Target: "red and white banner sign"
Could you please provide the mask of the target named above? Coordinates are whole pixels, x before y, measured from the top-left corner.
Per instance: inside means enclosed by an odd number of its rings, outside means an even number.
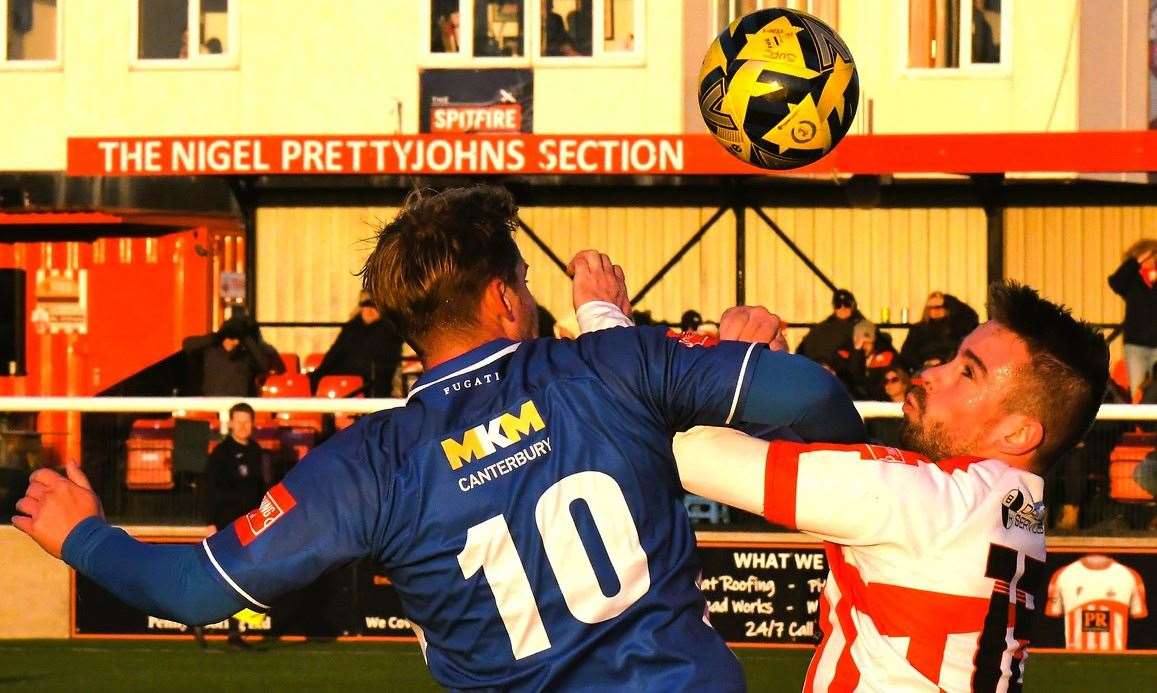
[[[426,175],[438,174],[563,175],[754,175],[771,173],[732,158],[710,135],[448,135],[314,135],[69,138],[67,174],[80,176],[245,175],[307,174]],[[1156,131],[848,136],[817,164],[779,173],[863,174],[907,173],[1096,172],[1157,171],[1157,135]],[[462,111],[443,124],[448,130],[476,126],[479,115]],[[486,116],[500,118],[522,117],[512,109],[506,115]]]
[[[617,174],[754,173],[758,170],[733,158],[709,136],[652,136],[450,135],[398,136],[313,136],[72,138],[68,143],[68,174],[77,175],[360,174],[378,175],[399,174]],[[448,129],[462,125],[457,120],[444,124]]]

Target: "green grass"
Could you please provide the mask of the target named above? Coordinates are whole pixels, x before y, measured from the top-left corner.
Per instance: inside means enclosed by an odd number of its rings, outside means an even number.
[[[440,690],[429,677],[417,647],[407,644],[335,643],[281,643],[253,652],[229,652],[218,640],[203,651],[187,641],[0,641],[0,691],[166,691],[251,691],[263,693],[281,689],[318,691],[337,690],[411,691]],[[1149,690],[1157,677],[1157,656],[1037,655],[1031,657],[1026,689],[1030,691]],[[752,691],[799,691],[811,652],[799,650],[738,650]]]

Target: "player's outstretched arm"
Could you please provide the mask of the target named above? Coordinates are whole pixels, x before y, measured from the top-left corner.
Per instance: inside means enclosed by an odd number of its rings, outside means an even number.
[[[69,463],[65,477],[49,469],[36,470],[31,477],[27,493],[16,505],[19,515],[13,518],[13,525],[34,539],[45,551],[67,563],[125,602],[152,614],[160,615],[188,624],[212,623],[241,609],[242,603],[214,578],[200,548],[195,546],[154,546],[141,543],[104,521],[99,501],[78,464]]]
[[[986,486],[973,477],[945,471],[914,454],[880,446],[864,445],[806,444],[784,441],[765,441],[726,427],[697,427],[675,438],[673,448],[682,485],[693,493],[759,514],[773,523],[800,530],[823,539],[850,545],[900,542],[911,548],[937,542],[947,527],[955,527],[984,499]],[[726,466],[717,462],[725,457]]]
[[[568,274],[572,279],[572,298],[580,333],[584,334],[613,327],[630,326],[634,324],[630,317],[631,308],[626,287],[624,270],[619,266],[613,263],[607,255],[594,250],[583,250],[576,254],[567,267]]]

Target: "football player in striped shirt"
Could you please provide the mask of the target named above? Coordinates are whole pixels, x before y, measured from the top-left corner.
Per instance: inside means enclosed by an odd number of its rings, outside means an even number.
[[[697,428],[676,438],[675,449],[681,479],[688,491],[747,510],[824,540],[830,569],[820,608],[823,637],[807,673],[804,691],[1020,691],[1029,641],[1030,619],[1046,605],[1038,603],[1045,560],[1043,474],[1084,436],[1094,420],[1108,377],[1108,349],[1098,333],[1028,287],[1007,283],[992,286],[988,304],[989,320],[966,337],[952,361],[925,371],[903,404],[905,446],[914,452],[869,445],[844,446],[770,442],[724,428]]]

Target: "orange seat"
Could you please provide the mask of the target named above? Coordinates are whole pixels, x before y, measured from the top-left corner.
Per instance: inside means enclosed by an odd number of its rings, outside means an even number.
[[[310,381],[307,377],[299,373],[271,374],[262,386],[262,397],[284,398],[289,397],[311,397]]]
[[[318,383],[315,397],[336,398],[341,398],[353,396],[362,397],[362,393],[358,392],[364,385],[363,379],[356,375],[328,375],[322,377]]]
[[[1124,433],[1120,442],[1110,453],[1109,462],[1110,497],[1118,501],[1144,502],[1154,500],[1153,496],[1138,484],[1134,478],[1134,471],[1141,462],[1157,445],[1157,433]]]
[[[1125,391],[1130,392],[1135,388],[1131,388],[1129,381],[1127,366],[1123,359],[1119,359],[1112,364],[1110,368],[1110,378]]]
[[[278,398],[295,397],[308,398],[312,396],[309,378],[304,374],[283,374],[271,375],[262,386],[262,397],[269,398]],[[280,426],[298,426],[307,427],[320,431],[322,427],[322,418],[320,414],[304,413],[278,413],[274,418]],[[259,417],[258,424],[262,424],[269,420],[265,417]]]
[[[303,372],[308,374],[314,372],[321,364],[324,358],[324,353],[310,353],[305,359],[303,366]]]
[[[364,393],[359,391],[364,387],[364,381],[360,376],[352,375],[331,375],[322,377],[319,382],[315,396],[321,398],[336,398],[355,397],[360,398],[364,397]],[[356,417],[349,414],[338,413],[333,416],[336,430],[343,430],[353,423]]]
[[[281,360],[285,368],[285,374],[300,374],[300,360],[298,355],[294,353],[282,352],[280,355]]]
[[[174,486],[172,460],[174,441],[174,420],[169,419],[142,419],[134,422],[126,443],[126,488],[133,490],[171,490]]]

